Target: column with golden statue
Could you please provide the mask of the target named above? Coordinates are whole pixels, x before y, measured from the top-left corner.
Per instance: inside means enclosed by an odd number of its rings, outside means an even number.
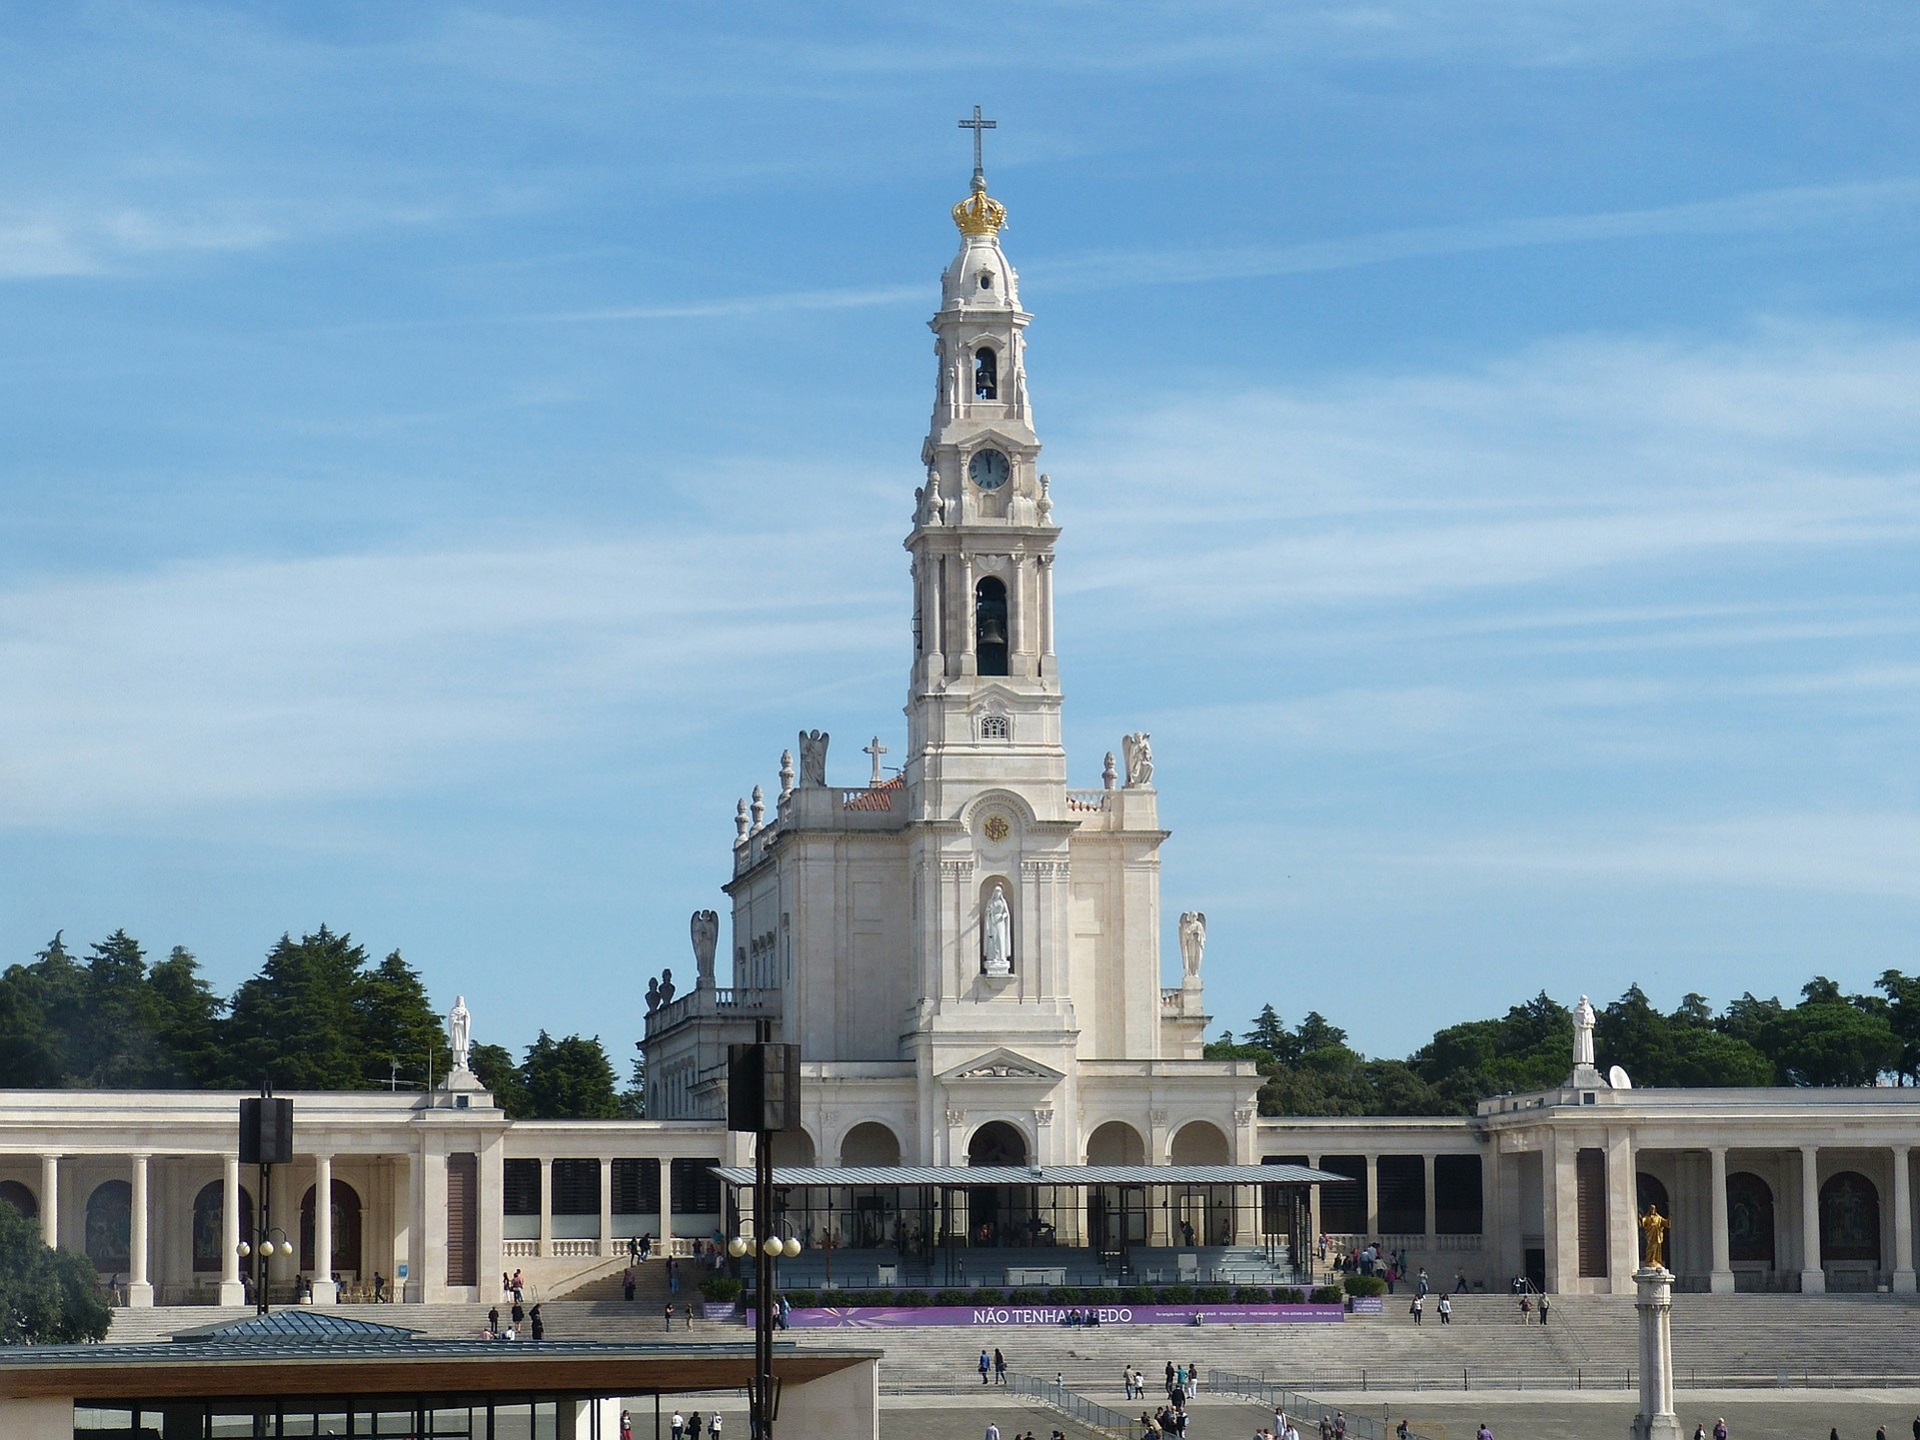
[[[1640,1407],[1632,1428],[1636,1440],[1680,1440],[1681,1430],[1674,1408],[1671,1342],[1671,1285],[1674,1277],[1664,1264],[1671,1223],[1651,1203],[1638,1220],[1645,1259],[1634,1275],[1639,1325]]]

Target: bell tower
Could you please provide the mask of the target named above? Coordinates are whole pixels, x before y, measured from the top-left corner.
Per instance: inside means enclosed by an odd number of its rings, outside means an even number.
[[[921,458],[926,468],[906,546],[914,560],[914,658],[908,705],[909,739],[905,777],[922,818],[949,816],[980,786],[990,784],[1021,791],[1038,814],[1054,812],[1066,778],[1052,622],[1052,568],[1056,535],[1048,480],[1036,467],[1041,448],[1032,423],[1025,362],[1025,330],[1031,318],[1020,306],[1017,275],[1000,244],[1007,210],[988,193],[980,152],[980,131],[993,125],[974,115],[975,166],[969,195],[951,209],[960,247],[943,275],[941,307],[931,321],[937,368],[935,404]]]

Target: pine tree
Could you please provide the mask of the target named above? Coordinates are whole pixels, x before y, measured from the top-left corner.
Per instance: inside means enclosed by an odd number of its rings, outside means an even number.
[[[374,1081],[384,1074],[424,1085],[431,1077],[443,1078],[451,1067],[451,1054],[442,1019],[433,1007],[420,977],[395,949],[376,969],[360,977],[354,1007],[359,1020],[357,1044]]]
[[[369,1082],[355,1002],[368,953],[347,935],[335,935],[325,926],[295,942],[285,933],[270,952],[260,972],[237,989],[225,1031],[225,1081],[234,1087],[247,1089],[269,1078],[280,1091],[365,1088]]]

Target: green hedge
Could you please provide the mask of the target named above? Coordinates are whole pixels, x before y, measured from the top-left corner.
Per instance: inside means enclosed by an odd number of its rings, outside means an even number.
[[[714,1275],[700,1282],[698,1286],[699,1291],[706,1299],[716,1302],[725,1302],[738,1300],[743,1288],[743,1282],[738,1279],[724,1275]]]
[[[809,1289],[794,1289],[784,1292],[790,1306],[797,1308],[813,1308],[819,1305],[820,1301],[818,1293]]]
[[[1347,1294],[1351,1296],[1376,1296],[1383,1295],[1387,1288],[1385,1279],[1381,1277],[1356,1274],[1345,1275],[1342,1283]]]
[[[1337,1286],[1321,1286],[1313,1289],[1310,1297],[1311,1303],[1320,1304],[1334,1304],[1343,1303],[1345,1297],[1342,1289]]]
[[[933,1298],[933,1304],[937,1306],[966,1306],[972,1303],[970,1292],[949,1288],[938,1291]]]
[[[1165,1304],[1186,1304],[1194,1301],[1194,1287],[1184,1284],[1174,1284],[1160,1287],[1159,1294],[1159,1302]]]

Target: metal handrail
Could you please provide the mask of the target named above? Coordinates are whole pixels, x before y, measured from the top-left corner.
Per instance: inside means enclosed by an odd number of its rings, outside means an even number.
[[[1273,1410],[1284,1410],[1291,1417],[1317,1422],[1323,1418],[1345,1413],[1339,1409],[1264,1380],[1215,1368],[1206,1373],[1205,1382],[1213,1391],[1233,1393],[1259,1400]],[[1398,1430],[1365,1414],[1344,1415],[1346,1434],[1359,1440],[1397,1440]],[[1418,1432],[1407,1430],[1408,1440],[1430,1440]]]
[[[1138,1425],[1136,1419],[1091,1400],[1065,1387],[1063,1383],[1044,1380],[1038,1377],[1008,1372],[1005,1378],[1008,1389],[1040,1400],[1066,1413],[1084,1424],[1131,1440]]]

